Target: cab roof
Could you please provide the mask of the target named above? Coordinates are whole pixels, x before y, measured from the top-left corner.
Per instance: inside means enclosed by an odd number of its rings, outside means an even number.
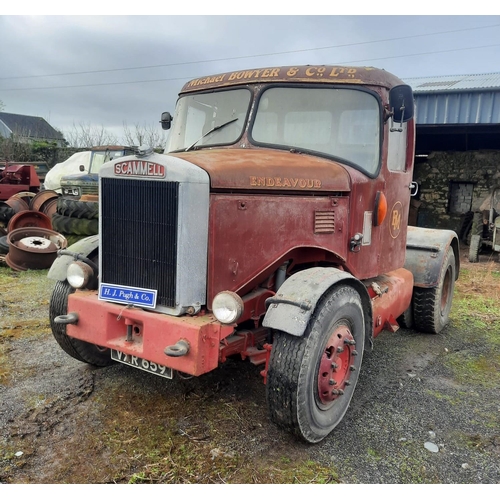
[[[193,79],[186,83],[181,90],[180,94],[206,89],[211,89],[236,85],[255,83],[287,83],[291,82],[310,83],[352,84],[384,87],[389,89],[397,85],[403,84],[403,81],[385,70],[369,67],[336,66],[332,65],[318,66],[304,65],[306,66],[293,66],[271,67],[230,72]]]

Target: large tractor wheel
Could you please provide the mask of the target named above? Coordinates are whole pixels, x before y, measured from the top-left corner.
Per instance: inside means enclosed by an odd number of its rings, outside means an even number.
[[[473,218],[474,212],[468,212],[463,216],[463,220],[459,232],[459,238],[462,243],[469,245],[471,236],[471,230],[473,222]]]
[[[434,288],[414,288],[413,296],[415,329],[422,332],[437,334],[445,327],[448,322],[453,297],[456,274],[454,251],[449,247],[445,258],[441,267],[437,286]]]
[[[72,234],[82,236],[89,236],[98,234],[98,219],[82,219],[62,215],[56,212],[52,216],[52,226],[55,231],[65,234]]]
[[[68,296],[75,291],[67,281],[57,281],[50,300],[49,312],[50,322],[53,334],[60,347],[68,354],[79,361],[102,367],[115,363],[111,358],[109,349],[105,348],[70,337],[66,333],[66,324],[55,323],[54,319],[58,316],[67,314],[68,300]]]
[[[483,238],[484,228],[483,213],[481,212],[474,212],[472,221],[471,226],[471,237],[474,235],[478,235]]]
[[[319,303],[303,336],[297,337],[279,331],[275,333],[267,378],[266,389],[267,402],[271,420],[281,427],[297,435],[309,443],[315,443],[321,441],[339,424],[347,410],[357,382],[361,365],[364,347],[365,325],[363,309],[360,296],[352,287],[345,285],[338,285]]]
[[[88,202],[60,197],[57,201],[57,213],[69,217],[88,219],[94,219],[98,218],[99,208],[98,202]]]

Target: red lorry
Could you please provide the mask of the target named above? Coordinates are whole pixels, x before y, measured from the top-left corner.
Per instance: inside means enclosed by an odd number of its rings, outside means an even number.
[[[411,88],[389,72],[373,68],[328,66],[295,66],[231,72],[191,80],[181,89],[174,116],[162,113],[162,128],[171,130],[165,155],[146,150],[105,164],[100,171],[99,235],[82,240],[59,254],[48,275],[56,281],[50,304],[50,320],[55,339],[71,357],[101,367],[117,361],[170,379],[178,372],[198,377],[211,371],[233,355],[261,365],[271,420],[312,444],[325,438],[342,419],[349,406],[362,365],[363,352],[383,329],[396,330],[400,325],[438,334],[447,323],[459,267],[458,237],[453,231],[407,227],[415,140],[414,103]]]

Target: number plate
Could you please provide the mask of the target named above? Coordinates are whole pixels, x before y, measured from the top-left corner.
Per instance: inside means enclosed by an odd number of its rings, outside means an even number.
[[[111,349],[111,358],[114,360],[122,363],[165,378],[172,379],[173,377],[173,369],[162,365],[139,358],[135,356],[129,355],[117,350]]]

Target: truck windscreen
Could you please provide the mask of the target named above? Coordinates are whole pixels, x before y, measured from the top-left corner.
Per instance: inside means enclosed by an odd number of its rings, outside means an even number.
[[[260,98],[250,138],[256,143],[311,151],[341,159],[358,166],[369,174],[375,174],[378,170],[380,155],[380,137],[381,117],[379,101],[372,93],[354,89],[287,87],[273,87],[264,91]]]
[[[166,152],[181,151],[192,148],[194,144],[199,147],[218,145],[225,145],[234,143],[240,138],[245,124],[251,98],[251,92],[247,89],[236,89],[232,90],[191,95],[180,98],[177,104],[172,128],[169,137]]]

